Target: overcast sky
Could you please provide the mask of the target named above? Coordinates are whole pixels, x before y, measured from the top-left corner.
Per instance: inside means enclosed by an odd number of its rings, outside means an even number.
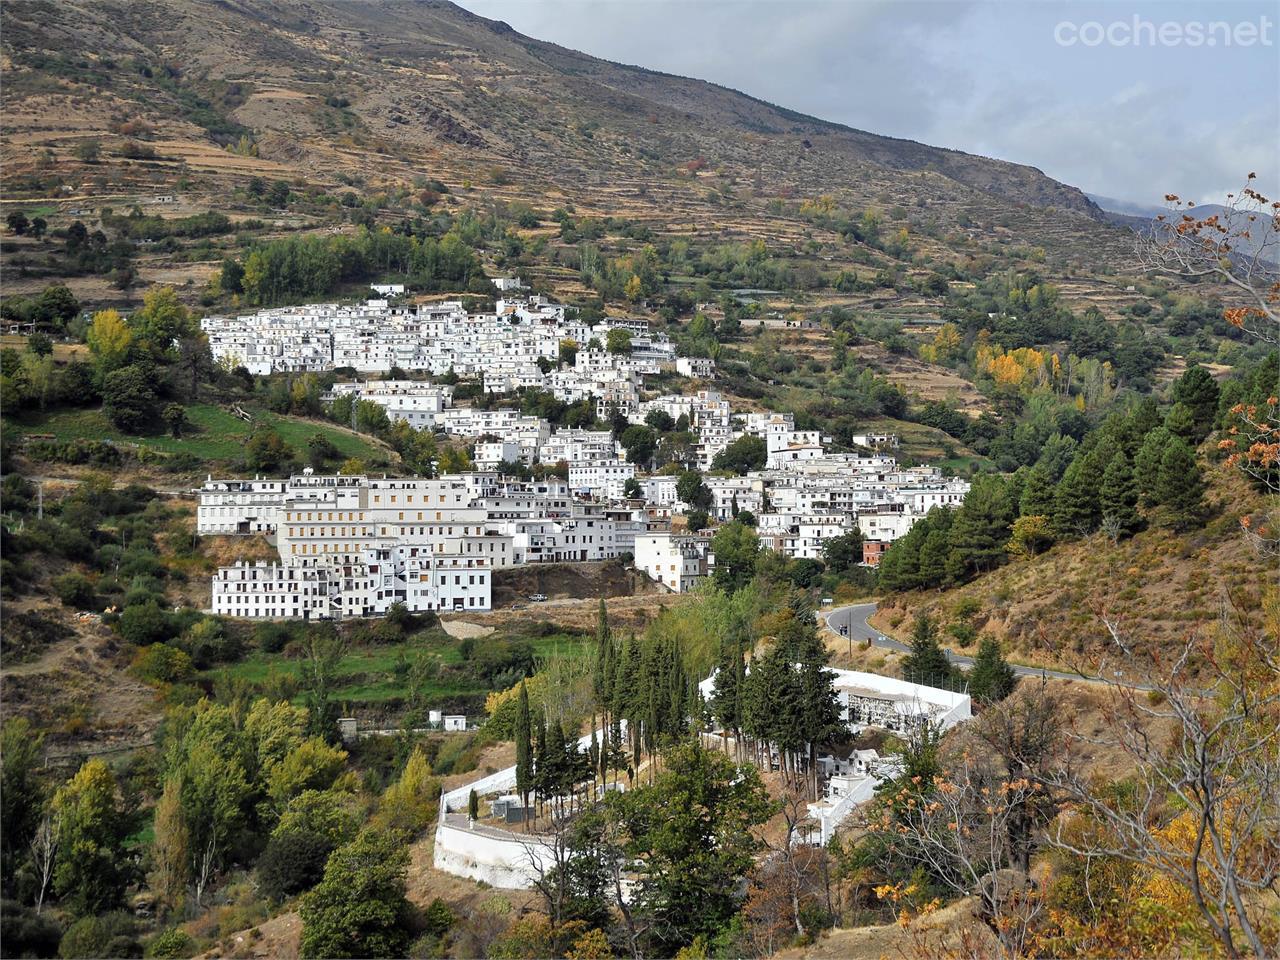
[[[1280,3],[1270,2],[1079,3],[984,0],[459,0],[470,11],[506,22],[522,33],[619,62],[710,80],[787,107],[861,129],[1030,164],[1091,193],[1154,205],[1169,191],[1207,203],[1237,188],[1250,170],[1259,173],[1261,190],[1280,194]],[[1143,26],[1139,28],[1140,45],[1125,43],[1136,17],[1155,28],[1172,21],[1190,34],[1194,24],[1226,23],[1234,30],[1228,47],[1220,27],[1208,30],[1214,45],[1163,44]],[[1091,23],[1115,28],[1110,44]]]

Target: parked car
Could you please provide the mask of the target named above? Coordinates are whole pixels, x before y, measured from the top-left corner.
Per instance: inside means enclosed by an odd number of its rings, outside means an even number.
[[[528,599],[532,602],[544,602],[549,598],[544,594],[538,593],[536,594],[530,595]]]

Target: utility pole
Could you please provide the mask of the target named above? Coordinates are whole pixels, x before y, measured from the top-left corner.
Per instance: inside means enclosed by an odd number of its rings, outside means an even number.
[[[37,509],[38,519],[43,520],[43,481],[37,481],[37,498],[38,504]]]

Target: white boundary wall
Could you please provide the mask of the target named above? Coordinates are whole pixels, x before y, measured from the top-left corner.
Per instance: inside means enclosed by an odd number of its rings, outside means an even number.
[[[441,794],[434,848],[434,866],[442,871],[486,883],[501,889],[529,888],[536,874],[534,864],[552,855],[547,845],[533,834],[526,836],[510,832],[510,840],[501,831],[479,825],[473,829],[449,822],[449,813],[464,810],[473,789],[478,796],[512,791],[515,785],[515,767],[511,766],[480,779]],[[592,735],[588,734],[577,741],[580,750],[590,747]],[[597,731],[596,736],[600,737],[604,731]],[[622,727],[625,734],[625,720]]]
[[[544,842],[531,835],[526,839],[502,839],[494,835],[497,831],[480,828],[474,830],[449,823],[442,815],[435,834],[434,868],[456,875],[483,882],[500,889],[519,889],[531,887],[536,876],[535,863],[550,864],[553,854]]]

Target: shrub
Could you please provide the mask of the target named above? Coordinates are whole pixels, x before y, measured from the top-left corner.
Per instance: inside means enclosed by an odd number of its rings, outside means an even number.
[[[148,941],[144,953],[145,957],[160,960],[177,960],[194,956],[197,951],[195,942],[187,933],[177,928],[172,928],[159,933]]]
[[[91,610],[97,608],[97,597],[93,586],[88,579],[78,572],[69,572],[54,579],[52,583],[53,590],[63,604],[81,610]]]
[[[184,651],[160,642],[140,650],[134,659],[131,668],[136,675],[145,682],[156,684],[181,682],[191,678],[195,673],[191,658]]]
[[[128,606],[121,615],[119,623],[120,634],[127,642],[139,646],[147,646],[170,639],[171,624],[169,616],[153,599],[145,602]]]
[[[253,635],[255,644],[263,653],[278,653],[286,646],[292,637],[290,629],[284,625],[272,622],[265,622],[255,625]]]
[[[57,954],[63,933],[60,927],[47,915],[37,915],[33,909],[11,900],[5,900],[0,903],[0,939],[3,943],[5,956],[14,957],[49,957]]]
[[[323,877],[325,864],[333,848],[331,842],[322,836],[302,831],[287,831],[272,836],[258,861],[259,888],[265,896],[276,902],[310,889]]]
[[[141,958],[144,952],[136,936],[136,924],[131,916],[123,912],[114,912],[100,916],[84,917],[73,924],[62,937],[58,949],[58,955],[65,960],[106,957],[115,958]]]

